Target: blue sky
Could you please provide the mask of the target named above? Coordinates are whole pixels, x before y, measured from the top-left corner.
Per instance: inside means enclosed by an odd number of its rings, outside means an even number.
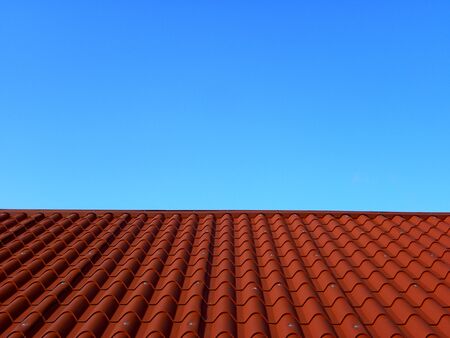
[[[0,208],[233,209],[325,209],[423,211],[450,211],[450,2],[446,1],[194,1],[75,2],[47,1],[9,1],[0,7]]]

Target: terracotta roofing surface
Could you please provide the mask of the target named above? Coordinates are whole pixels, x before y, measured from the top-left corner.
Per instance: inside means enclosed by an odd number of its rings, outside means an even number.
[[[449,308],[450,304],[450,213],[325,212],[307,211],[82,211],[60,210],[0,210],[0,337],[36,336],[41,337],[146,337],[236,336],[243,337],[357,337],[448,337],[450,330]]]

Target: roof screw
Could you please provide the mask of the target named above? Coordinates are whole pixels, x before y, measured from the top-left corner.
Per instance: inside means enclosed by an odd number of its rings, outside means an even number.
[[[389,256],[386,254],[384,254],[384,257],[387,258]]]
[[[61,281],[60,284],[65,284],[65,281]]]
[[[200,282],[198,281],[197,280],[196,285],[200,285]]]
[[[288,326],[289,327],[294,327],[294,324],[293,323],[289,323]]]
[[[413,284],[413,287],[418,288],[418,285],[417,284]]]
[[[336,286],[333,282],[331,285],[331,288],[335,288]]]
[[[278,286],[281,286],[281,283],[277,283]]]
[[[354,324],[353,327],[353,328],[358,329],[359,327],[359,325],[358,324]]]
[[[318,257],[320,255],[316,253],[315,256],[316,257]]]
[[[129,322],[128,324],[128,321],[124,321],[123,324],[124,326],[128,326]]]
[[[144,281],[143,284],[146,285],[148,284],[147,281]]]
[[[25,326],[29,325],[25,322],[21,323],[21,326]]]
[[[189,322],[188,324],[189,326],[193,326],[193,322]]]

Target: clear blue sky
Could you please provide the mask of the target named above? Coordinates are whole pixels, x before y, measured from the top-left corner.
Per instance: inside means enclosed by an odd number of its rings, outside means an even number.
[[[450,1],[437,1],[88,1],[4,1],[0,7],[0,208],[247,209],[314,209],[450,211]]]

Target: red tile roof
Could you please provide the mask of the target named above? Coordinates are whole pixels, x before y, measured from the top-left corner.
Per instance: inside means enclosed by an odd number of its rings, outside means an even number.
[[[358,336],[447,336],[450,331],[449,307],[450,303],[450,214],[264,211],[41,211],[0,210],[0,335],[15,337],[26,336],[145,336],[229,336],[250,337],[260,334],[273,337],[300,336],[314,337],[333,336],[351,337]]]

